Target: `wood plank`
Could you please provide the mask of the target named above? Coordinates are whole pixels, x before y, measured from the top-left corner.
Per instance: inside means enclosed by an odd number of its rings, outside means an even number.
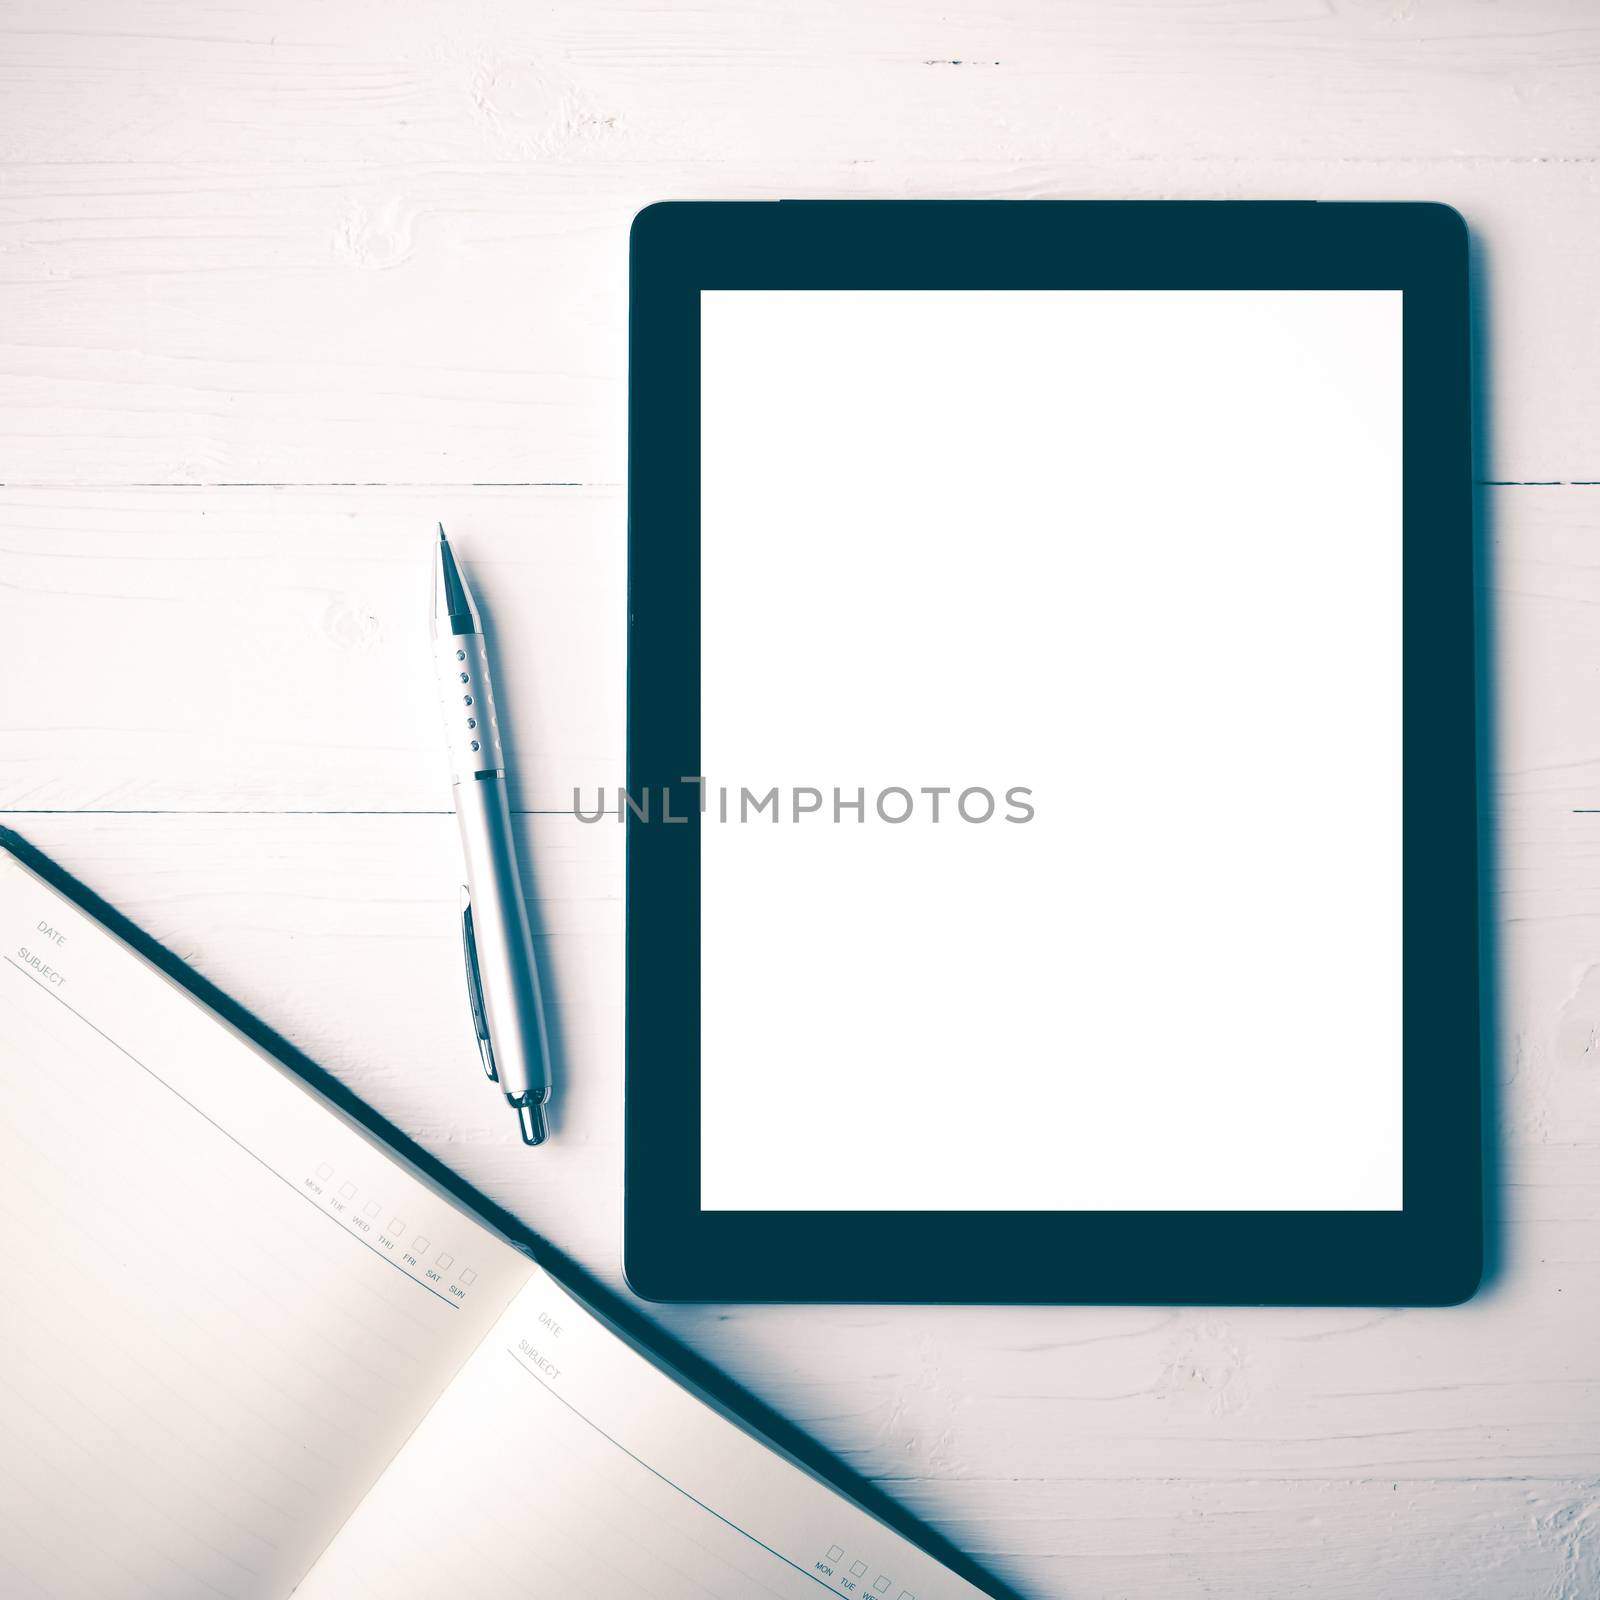
[[[338,489],[0,490],[0,625],[17,670],[49,684],[48,695],[13,695],[0,757],[0,809],[443,810],[450,802],[425,628],[428,542],[442,517],[472,563],[494,638],[502,717],[519,806],[571,810],[574,785],[587,797],[623,782],[626,518],[620,492],[597,489]],[[1511,488],[1483,497],[1492,546],[1502,824],[1533,848],[1549,828],[1596,831],[1575,811],[1600,807],[1600,705],[1587,689],[1600,667],[1594,547],[1600,536],[1600,489]]]
[[[1454,0],[1422,7],[1164,0],[1131,8],[1114,0],[1026,0],[962,9],[892,0],[690,6],[638,0],[600,6],[567,0],[532,8],[512,0],[480,0],[469,9],[438,0],[398,8],[297,0],[251,0],[203,12],[147,0],[10,0],[0,32],[12,129],[5,154],[19,161],[188,160],[387,161],[597,158],[699,163],[740,150],[767,162],[898,162],[909,148],[932,160],[1055,161],[1091,155],[1138,159],[1182,150],[1199,156],[1531,157],[1600,155],[1592,94],[1600,64],[1600,20],[1583,0],[1532,0],[1511,8]]]
[[[623,781],[623,684],[625,648],[624,512],[618,493],[577,489],[394,491],[0,491],[7,535],[0,556],[0,631],[15,669],[43,691],[11,696],[0,760],[0,804],[9,809],[446,810],[452,805],[428,631],[432,543],[443,518],[469,566],[492,637],[496,689],[517,806],[571,810],[577,786],[588,809]]]
[[[882,160],[763,161],[758,142],[740,141],[738,156],[700,162],[533,160],[463,168],[432,153],[422,137],[411,161],[258,165],[116,163],[11,165],[0,193],[0,482],[106,484],[314,483],[621,483],[625,470],[627,228],[635,211],[658,198],[821,196],[1431,199],[1458,205],[1475,230],[1486,423],[1481,475],[1494,480],[1600,480],[1600,322],[1581,313],[1600,270],[1600,164],[1592,160],[1308,159],[1294,152],[1224,159],[1076,157],[1001,161],[927,161],[913,141]],[[195,147],[208,148],[212,129],[185,123]]]

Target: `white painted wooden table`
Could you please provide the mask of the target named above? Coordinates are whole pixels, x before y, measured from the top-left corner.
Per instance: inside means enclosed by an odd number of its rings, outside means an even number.
[[[1475,230],[1497,658],[1504,1258],[1497,1283],[1467,1308],[1442,1312],[683,1308],[653,1314],[1032,1596],[1563,1597],[1600,1595],[1600,318],[1600,10],[1590,1],[1373,0],[774,4],[471,0],[5,0],[0,35],[0,807],[19,828],[537,1229],[615,1282],[620,1244],[620,831],[563,818],[571,786],[621,780],[627,224],[654,198],[795,195],[1434,198],[1459,206]],[[556,1005],[563,1089],[556,1143],[530,1157],[479,1076],[459,992],[454,839],[423,631],[426,541],[442,516],[487,595]]]

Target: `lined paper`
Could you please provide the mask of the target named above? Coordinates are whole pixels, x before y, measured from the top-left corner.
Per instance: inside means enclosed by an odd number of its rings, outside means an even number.
[[[886,1600],[970,1600],[980,1592],[696,1395],[589,1312],[524,1255],[423,1180],[236,1031],[0,849],[0,1229],[7,1292],[0,1299],[0,1366],[10,1385],[0,1416],[0,1595],[68,1600],[168,1600],[473,1596],[478,1600],[588,1593],[616,1600],[857,1595]]]
[[[979,1591],[679,1385],[596,1320],[542,1272],[536,1272],[331,1546],[301,1591],[302,1600],[423,1600],[454,1593],[518,1600],[590,1593],[611,1600],[756,1600],[815,1600],[827,1593],[899,1600],[971,1600]]]
[[[2,851],[0,855],[0,1223],[7,1289],[0,1299],[0,1360],[11,1390],[0,1412],[0,1589],[8,1596],[280,1597],[288,1594],[528,1274],[527,1261],[391,1159],[258,1051]]]

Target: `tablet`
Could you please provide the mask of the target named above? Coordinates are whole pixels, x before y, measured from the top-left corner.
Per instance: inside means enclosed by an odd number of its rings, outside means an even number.
[[[660,1299],[1359,1304],[1454,1303],[1477,1285],[1482,1243],[1475,640],[1466,232],[1456,212],[1427,204],[785,202],[655,205],[631,235],[629,777],[614,807],[627,826],[626,1276],[640,1294]]]

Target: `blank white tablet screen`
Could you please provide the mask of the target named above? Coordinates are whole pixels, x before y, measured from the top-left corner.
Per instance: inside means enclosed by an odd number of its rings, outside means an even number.
[[[702,1205],[706,1210],[1387,1210],[1401,1206],[1401,297],[1398,292],[710,291],[702,293]]]

